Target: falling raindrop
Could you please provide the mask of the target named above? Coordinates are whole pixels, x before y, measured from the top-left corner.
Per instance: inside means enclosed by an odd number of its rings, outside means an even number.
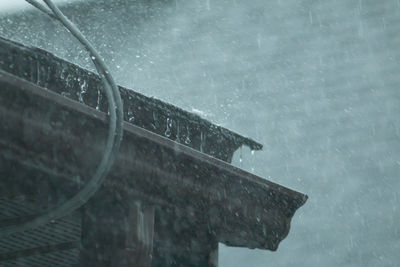
[[[65,79],[67,89],[68,87],[69,89],[72,79],[73,81],[73,77],[72,76],[68,74]]]
[[[134,119],[134,114],[131,108],[132,107],[128,107],[127,117],[129,122],[132,123],[134,123],[135,117]]]
[[[242,148],[243,147],[240,147],[239,160],[241,169],[243,166],[242,167],[243,164],[242,149]]]
[[[200,150],[202,153],[204,148],[205,142],[205,136],[203,132],[201,130],[200,138],[200,142],[201,140],[200,145]]]
[[[190,136],[189,126],[187,126],[186,130],[187,128],[187,134],[185,140],[185,144],[190,144],[191,143]]]
[[[154,110],[152,115],[153,117],[153,123],[152,125],[154,129],[158,129],[159,125],[158,113],[155,111]]]
[[[255,151],[253,150],[251,150],[251,173],[254,173],[255,171],[254,164],[255,158],[254,154],[255,156]]]
[[[98,92],[97,97],[96,110],[100,110],[101,103],[102,99],[102,95],[100,89],[99,91],[98,89],[97,94]]]
[[[87,93],[87,84],[86,80],[83,80],[83,82],[80,87],[80,92],[78,93],[79,101],[80,103],[84,103],[83,96],[83,95]]]
[[[166,125],[166,127],[165,136],[170,137],[171,135],[172,120],[171,118],[167,118]]]

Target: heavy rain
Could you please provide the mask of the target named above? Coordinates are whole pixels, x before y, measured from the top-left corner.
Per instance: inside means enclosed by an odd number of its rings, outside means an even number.
[[[262,151],[244,144],[233,154],[232,165],[283,186],[308,195],[308,200],[293,216],[288,234],[276,251],[229,246],[220,242],[218,246],[218,266],[229,267],[255,266],[398,266],[400,246],[399,178],[400,168],[400,36],[400,4],[398,0],[377,1],[373,0],[336,1],[306,0],[239,1],[235,0],[99,0],[65,0],[55,2],[99,52],[118,85],[131,89],[152,99],[163,101],[262,144]],[[37,47],[90,71],[96,71],[89,54],[61,25],[23,1],[2,0],[0,4],[0,37],[31,47]],[[147,128],[159,129],[158,135],[175,140],[181,135],[182,143],[194,148],[193,129],[180,125],[178,119],[152,112]],[[106,112],[105,97],[97,91],[93,92],[85,79],[77,81],[68,78],[68,73],[61,71],[59,77],[72,86],[78,84],[76,96],[67,90],[59,93],[84,104],[92,93],[94,109]],[[135,106],[125,112],[126,121],[139,124]],[[209,136],[200,131],[198,151],[205,152]],[[217,151],[210,151],[211,156],[223,158]],[[263,218],[256,217],[257,222],[262,223]]]

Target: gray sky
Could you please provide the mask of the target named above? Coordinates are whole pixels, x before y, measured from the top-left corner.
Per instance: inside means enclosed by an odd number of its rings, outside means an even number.
[[[13,12],[15,11],[24,9],[32,7],[29,4],[23,0],[1,0],[0,3],[0,13],[9,12]],[[74,2],[78,0],[52,0],[56,3]]]

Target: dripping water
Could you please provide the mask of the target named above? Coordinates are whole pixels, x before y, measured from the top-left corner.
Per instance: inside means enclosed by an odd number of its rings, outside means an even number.
[[[87,84],[86,80],[83,80],[83,82],[80,86],[80,92],[78,94],[78,98],[80,99],[78,99],[80,103],[84,103],[84,101],[83,97],[87,92]],[[68,78],[67,80],[67,86],[69,83]],[[78,79],[78,82],[80,82],[80,79]]]
[[[100,109],[102,98],[103,97],[101,91],[99,90],[97,90],[97,97],[96,110],[100,110]]]
[[[190,144],[191,142],[190,137],[190,133],[189,126],[186,127],[187,131],[187,134],[185,140],[185,144]]]
[[[135,117],[134,118],[134,113],[131,107],[130,106],[128,107],[127,118],[130,123],[134,123]]]
[[[170,137],[171,135],[172,120],[171,118],[167,118],[166,124],[166,128],[165,135],[166,137]]]

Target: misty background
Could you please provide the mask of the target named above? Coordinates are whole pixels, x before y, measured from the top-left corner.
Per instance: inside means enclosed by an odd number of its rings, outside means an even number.
[[[276,252],[227,247],[220,244],[219,266],[398,266],[400,261],[400,214],[399,209],[400,189],[400,75],[400,0],[334,0],[330,1],[310,0],[254,0],[250,1],[228,0],[157,0],[71,1],[61,1],[63,11],[78,26],[104,57],[118,83],[148,96],[152,96],[198,114],[212,122],[264,143],[264,150],[253,155],[248,149],[238,150],[233,164],[274,182],[307,194],[310,200],[294,215],[290,233]],[[93,69],[87,54],[77,42],[59,25],[21,1],[2,0],[0,7],[0,35],[26,44],[40,47],[86,68]]]

